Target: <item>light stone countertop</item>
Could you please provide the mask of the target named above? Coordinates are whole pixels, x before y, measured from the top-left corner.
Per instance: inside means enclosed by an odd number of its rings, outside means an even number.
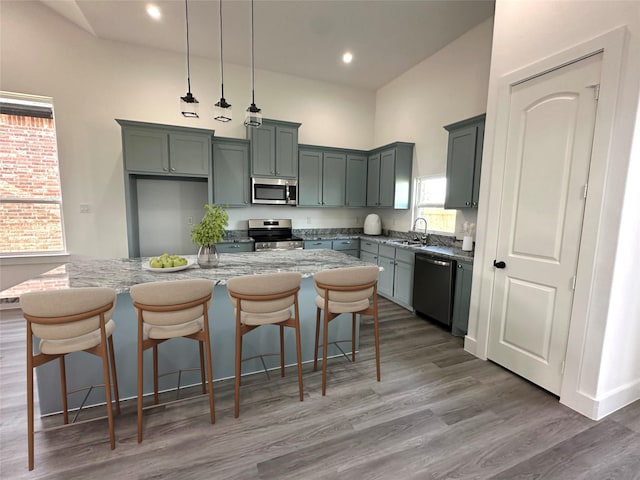
[[[220,265],[211,269],[201,269],[196,264],[184,270],[176,272],[159,272],[149,271],[142,268],[143,263],[147,263],[149,258],[100,259],[72,255],[65,267],[70,287],[81,287],[98,286],[114,288],[119,293],[126,293],[134,284],[156,281],[198,278],[214,279],[218,285],[223,285],[232,277],[244,275],[286,272],[300,272],[305,279],[318,272],[327,269],[368,265],[359,259],[337,251],[322,249],[316,250],[295,250],[220,254]],[[190,260],[195,261],[195,256],[184,256]]]

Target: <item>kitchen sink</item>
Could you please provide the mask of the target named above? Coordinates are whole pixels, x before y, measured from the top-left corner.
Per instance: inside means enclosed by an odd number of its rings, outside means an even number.
[[[418,246],[422,245],[421,241],[417,240],[390,240],[389,243],[397,244],[399,245]]]

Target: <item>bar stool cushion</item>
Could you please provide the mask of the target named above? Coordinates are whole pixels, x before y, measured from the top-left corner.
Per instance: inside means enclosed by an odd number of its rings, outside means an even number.
[[[317,285],[318,283],[338,287],[344,286],[363,285],[377,280],[379,274],[379,270],[377,266],[364,266],[362,267],[355,267],[332,269],[326,270],[319,272],[314,275],[314,285],[318,294],[315,300],[315,305],[322,309],[324,308],[324,300],[325,290]],[[329,291],[329,311],[332,313],[340,313],[355,312],[369,308],[369,300],[373,293],[373,287],[361,290],[353,291]]]
[[[39,346],[40,352],[44,354],[53,355],[82,351],[101,344],[101,333],[99,328],[91,332],[75,337],[64,339],[41,339]],[[105,324],[106,336],[108,337],[112,335],[115,329],[115,322],[111,319]]]
[[[271,295],[293,290],[299,287],[301,279],[301,274],[294,272],[286,272],[284,273],[270,274],[267,283],[264,275],[248,275],[232,278],[227,283],[228,290],[243,295]],[[242,312],[241,322],[250,325],[259,325],[284,321],[290,317],[290,308],[294,302],[294,295],[274,300],[262,300],[258,301],[242,300],[241,305]],[[237,306],[237,299],[228,294],[235,310]]]
[[[144,322],[143,325],[143,331],[149,338],[160,339],[167,339],[191,335],[202,330],[204,325],[203,317],[201,316],[199,319],[189,322],[176,325],[168,325],[164,326],[160,325],[156,325]]]
[[[105,313],[105,322],[111,320],[116,300],[114,290],[109,288],[98,288],[90,287],[90,295],[83,294],[86,289],[81,288],[58,290],[28,292],[20,296],[20,303],[23,310],[36,317],[60,317],[72,315],[82,312],[88,312],[113,302],[114,307]],[[64,340],[77,338],[98,331],[99,337],[99,315],[84,320],[61,324],[48,325],[37,323],[32,324],[32,333],[42,340]]]
[[[346,313],[359,312],[368,308],[370,304],[368,297],[367,299],[357,301],[349,302],[343,302],[329,301],[328,308],[329,312],[337,314],[342,313]],[[325,300],[323,296],[318,295],[315,299],[315,303],[318,308],[324,309],[325,305],[324,304]]]

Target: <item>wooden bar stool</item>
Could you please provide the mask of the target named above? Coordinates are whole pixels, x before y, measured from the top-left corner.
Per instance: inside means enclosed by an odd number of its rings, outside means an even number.
[[[143,352],[149,348],[153,348],[154,405],[158,405],[158,345],[170,339],[183,337],[199,341],[200,367],[203,394],[207,393],[205,376],[204,355],[206,351],[206,369],[208,373],[208,385],[210,416],[211,424],[215,423],[212,364],[208,314],[209,305],[213,294],[214,282],[206,279],[191,279],[187,280],[162,281],[139,284],[131,287],[130,294],[138,314],[138,393],[137,398],[138,442],[142,442],[143,398]]]
[[[300,401],[303,401],[302,366],[298,296],[301,283],[301,274],[293,272],[284,273],[240,276],[230,279],[227,283],[228,294],[235,309],[236,327],[235,380],[235,392],[234,417],[239,417],[239,395],[242,355],[242,336],[260,326],[267,325],[278,325],[280,329],[280,348],[281,376],[285,377],[284,340],[284,326],[295,328],[298,371],[299,395]],[[292,306],[294,310],[294,316],[290,315]]]
[[[35,368],[58,358],[59,364],[64,424],[69,424],[66,381],[65,354],[84,351],[102,357],[107,415],[111,449],[115,449],[115,437],[112,407],[110,373],[113,380],[113,386],[116,405],[116,413],[120,414],[120,407],[112,333],[116,326],[111,317],[116,303],[115,289],[87,287],[61,290],[31,292],[23,294],[20,298],[21,307],[27,323],[26,333],[27,363],[28,450],[29,471],[34,469],[34,419],[33,374]],[[40,339],[38,353],[34,353],[33,342],[34,335]]]
[[[379,271],[377,266],[356,267],[332,269],[319,272],[314,275],[314,285],[318,294],[315,299],[316,309],[316,327],[314,361],[313,371],[317,371],[320,323],[320,312],[324,310],[322,369],[322,396],[326,394],[327,355],[329,322],[343,313],[352,313],[352,362],[355,362],[355,348],[356,314],[362,314],[373,315],[377,378],[380,382],[379,326],[378,321],[377,286]],[[372,306],[369,302],[372,297]]]

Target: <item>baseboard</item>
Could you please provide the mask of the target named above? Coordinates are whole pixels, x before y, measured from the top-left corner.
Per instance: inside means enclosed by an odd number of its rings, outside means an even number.
[[[570,408],[584,415],[593,420],[599,420],[620,409],[640,399],[640,378],[607,393],[599,398],[595,398],[580,392],[573,392],[569,395],[561,396],[560,402]]]

